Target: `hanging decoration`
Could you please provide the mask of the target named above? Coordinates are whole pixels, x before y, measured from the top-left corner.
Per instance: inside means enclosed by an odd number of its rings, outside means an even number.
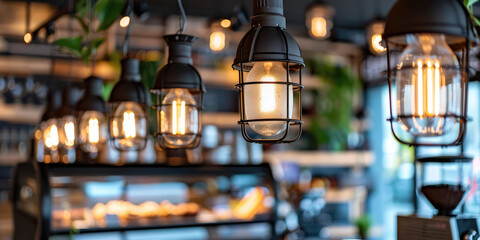
[[[158,71],[154,86],[151,92],[156,95],[157,131],[158,145],[164,149],[179,149],[194,148],[198,146],[201,134],[201,115],[203,100],[204,87],[200,76],[198,72],[192,65],[193,62],[191,57],[192,45],[197,38],[193,36],[183,34],[186,24],[186,18],[181,1],[182,0],[178,0],[179,7],[182,17],[182,23],[180,29],[176,34],[163,36],[169,49],[168,63]]]
[[[396,139],[404,144],[426,146],[447,146],[460,144],[465,133],[467,118],[466,108],[467,102],[469,58],[470,49],[476,42],[476,33],[468,11],[459,0],[398,0],[387,16],[383,37],[385,41],[388,65],[388,78],[390,98],[390,119],[392,132]]]
[[[299,46],[292,36],[286,30],[286,21],[283,15],[283,0],[253,0],[253,15],[251,21],[252,28],[248,31],[239,44],[233,66],[234,69],[239,71],[239,83],[237,87],[240,93],[240,124],[244,138],[249,142],[266,143],[280,143],[293,142],[301,136],[301,95],[302,83],[301,70],[304,66]]]

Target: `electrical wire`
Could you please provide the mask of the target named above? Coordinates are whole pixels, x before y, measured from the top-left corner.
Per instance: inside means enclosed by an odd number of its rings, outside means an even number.
[[[129,0],[127,4],[127,14],[130,20],[130,21],[127,27],[125,36],[123,44],[123,56],[124,58],[128,57],[128,50],[130,41],[131,29],[133,14],[133,7],[132,0]]]
[[[180,11],[181,15],[180,28],[177,32],[177,34],[183,34],[184,31],[186,26],[186,16],[185,11],[183,7],[182,1],[180,0],[178,0],[178,4]]]

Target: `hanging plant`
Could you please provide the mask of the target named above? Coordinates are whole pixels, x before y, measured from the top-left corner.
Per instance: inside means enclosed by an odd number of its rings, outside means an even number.
[[[477,26],[480,26],[480,20],[475,17],[473,11],[473,5],[480,0],[464,0],[464,5],[468,10],[470,13],[471,18],[473,21]]]
[[[93,4],[92,0],[80,0],[76,5],[73,14],[72,12],[73,17],[80,25],[82,29],[82,34],[78,36],[57,39],[54,43],[59,46],[64,50],[80,58],[84,63],[89,64],[91,58],[99,47],[105,42],[105,38],[100,37],[96,37],[101,33],[109,29],[122,13],[125,6],[125,0],[98,0]],[[94,28],[92,23],[98,21],[98,27]]]

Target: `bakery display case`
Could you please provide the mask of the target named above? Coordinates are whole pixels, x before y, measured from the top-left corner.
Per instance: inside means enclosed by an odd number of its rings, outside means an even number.
[[[14,239],[122,239],[270,239],[274,238],[275,208],[277,201],[276,192],[271,170],[268,164],[257,165],[219,166],[174,166],[152,165],[71,165],[47,164],[30,162],[18,165],[14,174],[13,200],[14,214]]]

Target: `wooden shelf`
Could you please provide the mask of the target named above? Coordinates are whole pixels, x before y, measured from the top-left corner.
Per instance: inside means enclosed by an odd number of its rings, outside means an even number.
[[[311,167],[366,167],[370,165],[374,162],[374,154],[369,151],[354,151],[338,152],[316,151],[272,151],[270,152],[265,152],[264,156],[266,160],[275,165],[281,164],[283,162],[290,162],[299,164],[300,166]]]
[[[44,110],[43,106],[28,105],[20,104],[6,104],[0,100],[0,121],[4,121],[17,123],[22,124],[37,124],[40,122],[42,114]]]

